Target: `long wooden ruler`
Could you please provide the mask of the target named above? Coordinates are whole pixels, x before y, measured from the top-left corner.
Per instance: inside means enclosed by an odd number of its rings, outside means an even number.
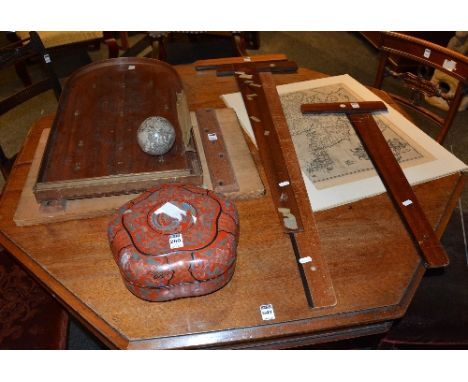
[[[287,56],[283,54],[265,54],[263,55],[221,58],[196,61],[194,64],[197,71],[212,70],[216,70],[217,76],[230,76],[234,75],[236,66],[242,64],[247,64],[252,67],[255,67],[257,72],[288,73],[296,72],[298,68],[296,62],[288,60]]]
[[[276,61],[260,62],[256,62],[249,65],[255,67],[256,72],[284,73],[295,73],[298,68],[297,64],[293,61],[285,60],[287,61]],[[227,64],[225,65],[221,65],[216,68],[217,76],[231,76],[235,74],[237,64]]]
[[[262,54],[264,55],[245,56],[233,57],[219,58],[211,59],[199,60],[194,63],[195,69],[198,71],[218,69],[220,66],[227,65],[249,63],[269,62],[273,62],[286,61],[288,57],[284,54]]]
[[[345,113],[354,128],[385,186],[396,209],[420,251],[426,267],[431,268],[443,267],[449,264],[449,259],[444,249],[436,235],[401,168],[394,156],[383,135],[373,117],[370,113],[377,111],[386,111],[387,109],[383,102],[340,102],[336,103],[301,104],[301,113]]]
[[[272,74],[267,72],[258,72],[254,66],[238,64],[235,68],[235,77],[244,101],[254,132],[260,156],[266,175],[272,199],[284,231],[289,236],[297,261],[300,275],[309,306],[314,308],[336,305],[336,298],[333,286],[326,263],[321,252],[319,237],[315,221],[290,133]]]
[[[287,161],[281,145],[280,130],[278,126],[282,127],[283,112],[278,98],[274,93],[276,89],[271,74],[267,73],[261,74],[247,68],[237,70],[235,77],[246,107],[255,136],[261,160],[267,176],[273,200],[280,215],[285,233],[294,233],[304,230],[298,202],[293,191],[292,182],[288,169]]]

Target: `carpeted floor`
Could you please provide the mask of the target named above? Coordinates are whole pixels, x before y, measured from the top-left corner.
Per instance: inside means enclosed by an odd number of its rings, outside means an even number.
[[[332,75],[337,75],[347,73],[365,85],[372,85],[377,64],[377,52],[360,34],[349,32],[260,32],[260,49],[250,52],[251,54],[262,53],[286,53],[291,60],[295,60],[299,66],[305,67]],[[48,92],[12,111],[0,118],[0,141],[7,155],[11,155],[18,151],[32,123],[42,115],[55,111],[57,104],[52,92]],[[468,135],[466,130],[468,123],[468,111],[463,111],[458,113],[453,127],[446,140],[445,146],[466,163],[468,162]],[[72,320],[69,330],[68,349],[100,349],[105,347],[78,323]],[[13,88],[21,87],[21,84],[13,71],[4,75],[0,75],[0,98]],[[98,51],[89,52],[92,62],[107,58],[107,50],[103,47]],[[462,198],[463,209],[468,211],[468,189],[465,188]],[[134,43],[142,37],[139,33],[132,33],[130,37],[130,44]],[[429,134],[433,134],[432,128],[418,123],[417,117],[415,117],[418,125]],[[458,235],[461,241],[460,231],[458,229],[445,235]],[[0,32],[0,45],[4,40],[4,35]],[[0,179],[0,188],[3,187],[3,179]]]

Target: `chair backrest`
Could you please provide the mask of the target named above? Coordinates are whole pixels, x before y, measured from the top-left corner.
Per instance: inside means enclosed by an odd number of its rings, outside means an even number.
[[[410,107],[428,117],[439,126],[440,130],[436,138],[439,143],[443,142],[452,124],[464,94],[468,81],[468,57],[450,49],[438,45],[412,36],[394,32],[381,32],[378,44],[381,56],[374,84],[375,88],[382,88],[383,78],[387,74],[400,79],[411,91],[411,99],[399,95],[391,94],[397,101]],[[419,68],[432,69],[428,72],[432,74],[433,70],[437,70],[455,80],[456,88],[454,92],[442,88],[436,83],[425,77],[423,70],[419,70],[415,73],[401,71],[403,66],[397,63],[405,60],[405,68],[408,61],[416,64]],[[442,116],[428,109],[423,102],[424,97],[440,97],[448,103],[448,111]]]
[[[183,32],[146,32],[145,36],[121,55],[124,57],[138,56],[148,51],[145,49],[151,46],[151,58],[162,60],[174,65],[191,63],[198,60],[224,57],[241,56],[248,56],[247,49],[258,49],[259,45],[258,33],[254,32],[218,32],[214,31],[206,32],[194,32],[187,31]]]
[[[45,91],[52,89],[58,101],[62,90],[60,83],[52,65],[52,61],[43,44],[40,38],[36,32],[30,32],[30,37],[10,44],[0,48],[0,70],[13,66],[18,67],[34,58],[38,58],[45,73],[45,79],[35,82],[19,91],[0,100],[0,116],[17,106]],[[0,169],[5,179],[8,175],[13,163],[13,158],[7,158],[0,145]]]

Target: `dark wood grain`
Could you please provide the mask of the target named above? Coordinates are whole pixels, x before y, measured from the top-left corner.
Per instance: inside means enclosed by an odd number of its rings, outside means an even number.
[[[293,73],[297,71],[298,67],[296,62],[287,60],[287,61],[258,62],[250,63],[249,66],[255,67],[257,73],[258,72],[284,73]],[[219,76],[230,76],[235,74],[237,65],[243,65],[241,64],[229,64],[225,65],[221,65],[216,67],[216,74]]]
[[[330,273],[337,299],[336,306],[322,309],[310,309],[304,295],[290,241],[281,230],[269,189],[264,197],[236,202],[240,218],[240,236],[236,269],[232,281],[223,289],[205,297],[177,300],[165,303],[148,303],[136,298],[125,288],[111,254],[106,235],[109,217],[103,217],[27,227],[16,227],[13,218],[42,129],[50,126],[52,119],[48,116],[33,126],[9,178],[0,201],[0,242],[60,300],[69,311],[110,347],[127,348],[287,347],[378,333],[388,329],[388,323],[404,314],[425,271],[411,238],[394,210],[390,200],[385,194],[314,214],[322,252]],[[219,95],[236,91],[237,85],[233,77],[217,77],[213,71],[196,72],[192,65],[176,67],[181,76],[191,110],[203,107],[224,107]],[[459,195],[464,176],[454,174],[415,187],[414,191],[432,227],[440,227],[441,232]],[[323,74],[302,69],[296,74],[278,74],[273,78],[277,84],[320,78]],[[276,320],[262,321],[258,306],[270,302],[275,308]],[[253,155],[263,179],[265,174],[254,149]]]
[[[198,71],[207,70],[211,70],[215,69],[220,66],[226,65],[239,64],[247,62],[252,63],[270,62],[283,61],[287,60],[287,56],[284,54],[265,54],[261,55],[247,56],[221,58],[201,60],[194,62],[195,69]]]
[[[269,73],[259,73],[258,75],[265,97],[265,103],[261,108],[265,108],[272,122],[271,126],[275,133],[279,146],[279,152],[275,150],[275,144],[267,139],[269,145],[268,150],[272,153],[274,158],[283,158],[286,172],[291,183],[290,187],[292,191],[291,197],[297,202],[299,215],[302,225],[302,231],[289,234],[296,253],[296,258],[301,276],[309,291],[312,299],[308,304],[315,308],[321,308],[333,306],[337,303],[337,299],[327,265],[322,252],[319,235],[314,215],[311,206],[311,202],[308,197],[301,170],[287,122],[280,101],[273,75]],[[310,262],[300,262],[306,258],[310,258]],[[282,205],[280,200],[278,204],[274,199],[275,206]],[[281,192],[284,192],[285,187],[281,187]],[[269,134],[264,138],[270,138]]]
[[[242,95],[254,132],[262,165],[265,170],[271,197],[284,232],[289,235],[298,266],[300,278],[303,284],[306,298],[310,307],[315,308],[321,308],[336,305],[336,298],[327,266],[322,257],[319,237],[292,140],[273,77],[272,73],[258,73],[253,65],[236,65],[236,80]],[[305,258],[310,261],[302,262]]]
[[[451,127],[464,95],[464,89],[468,83],[468,57],[456,51],[420,38],[403,33],[391,32],[376,32],[376,38],[377,46],[381,53],[374,83],[374,88],[382,88],[384,77],[388,74],[395,78],[400,79],[407,91],[399,94],[391,94],[393,98],[401,104],[413,109],[439,126],[440,130],[435,139],[442,144]],[[442,87],[435,76],[430,80],[423,75],[432,70],[443,72],[446,77],[450,77],[454,83],[453,89],[447,92]],[[422,101],[427,97],[435,96],[447,102],[448,108],[447,113],[436,113]],[[406,72],[409,63],[413,67],[412,72]]]
[[[387,108],[383,102],[379,101],[365,101],[363,102],[345,102],[325,103],[303,104],[301,106],[301,111],[303,114],[312,113],[317,114],[338,113],[355,114],[370,113],[378,111],[387,111]]]
[[[36,193],[39,200],[46,200],[52,198],[76,198],[142,190],[150,184],[141,180],[133,184],[127,175],[145,174],[144,178],[148,179],[148,173],[155,173],[154,181],[158,181],[162,173],[167,173],[166,177],[186,176],[185,182],[201,183],[201,176],[197,175],[193,180],[189,177],[196,172],[183,142],[177,106],[177,94],[183,94],[182,84],[174,69],[167,64],[154,60],[139,58],[120,58],[91,64],[77,72],[70,78],[61,98],[59,108],[40,171]],[[150,116],[161,116],[167,118],[175,128],[176,134],[175,144],[165,156],[153,156],[142,151],[138,145],[136,136],[137,130],[141,123]]]
[[[388,54],[407,58],[438,69],[459,80],[466,83],[468,76],[468,58],[461,53],[456,51],[416,37],[396,32],[384,32],[380,34],[379,48]],[[453,71],[446,68],[446,61],[448,59],[456,62],[456,67]],[[426,54],[426,49],[429,49],[429,55]]]
[[[232,166],[230,157],[226,146],[224,140],[222,132],[218,122],[215,109],[200,109],[195,112],[198,123],[198,127],[205,157],[208,165],[212,185],[214,191],[219,192],[226,193],[239,191],[239,186]]]
[[[296,220],[296,228],[289,228],[285,224],[283,228],[286,233],[302,231],[303,226],[298,204],[292,187],[284,153],[280,144],[278,128],[273,118],[274,113],[278,119],[285,118],[278,100],[273,106],[271,100],[278,97],[275,85],[271,86],[273,80],[266,74],[261,78],[254,68],[247,66],[237,66],[235,77],[245,104],[255,136],[263,166],[266,172],[272,198],[279,213],[279,220],[283,225],[283,215],[279,212],[280,208],[289,209]],[[269,79],[269,86],[264,86]],[[243,76],[249,77],[249,79],[244,78]],[[284,123],[280,126],[284,128]]]
[[[371,114],[348,114],[348,117],[351,122],[376,169],[385,185],[389,195],[393,201],[396,209],[402,217],[420,250],[425,262],[425,265],[429,268],[434,268],[447,266],[449,262],[448,257],[444,249],[434,232],[418,200],[378,126]]]
[[[420,250],[428,268],[434,268],[447,266],[449,262],[448,256],[427,219],[417,199],[398,162],[392,152],[371,113],[375,111],[383,111],[388,110],[383,102],[377,102],[341,103],[331,103],[305,104],[301,105],[301,113],[345,113],[350,121],[384,184],[394,204],[397,211],[402,217]]]

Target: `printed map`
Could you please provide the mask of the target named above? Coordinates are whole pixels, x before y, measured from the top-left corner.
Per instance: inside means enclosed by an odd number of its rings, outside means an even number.
[[[306,173],[317,189],[321,189],[364,178],[375,176],[375,170],[352,126],[345,115],[336,114],[322,115],[303,115],[300,111],[300,105],[306,103],[333,102],[352,102],[361,101],[342,83],[280,95],[283,108],[300,163],[301,169]],[[376,115],[376,120],[395,156],[403,167],[412,166],[433,160],[432,156],[408,138],[382,115]]]

